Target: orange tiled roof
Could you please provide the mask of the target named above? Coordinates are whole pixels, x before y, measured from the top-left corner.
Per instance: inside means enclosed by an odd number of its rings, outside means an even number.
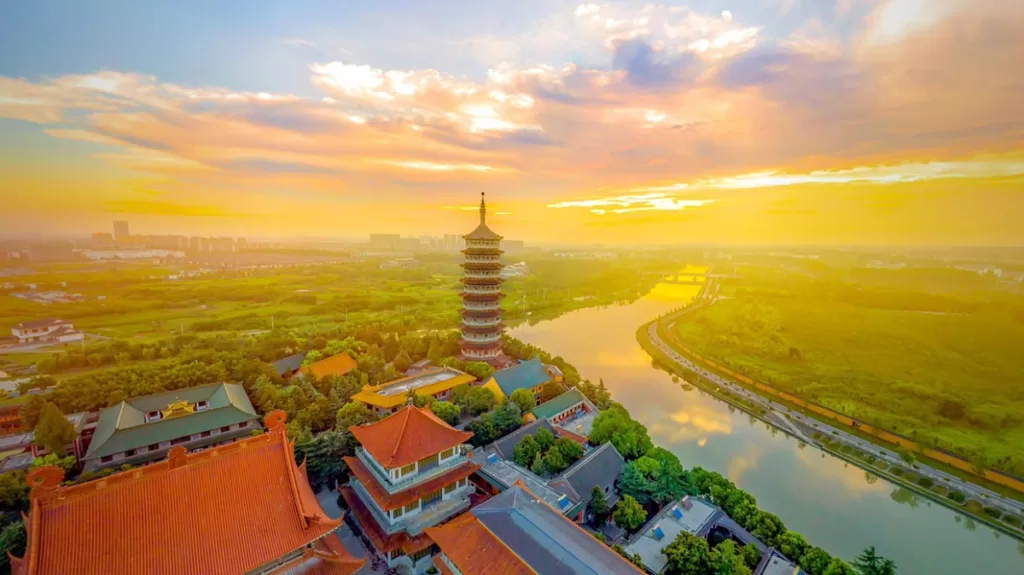
[[[536,575],[535,571],[510,549],[471,513],[465,513],[438,527],[427,528],[426,532],[458,568],[463,575]],[[446,565],[440,568],[444,572]],[[436,560],[435,564],[444,563]]]
[[[374,459],[386,468],[402,467],[466,442],[474,434],[457,430],[438,418],[427,408],[408,406],[377,423],[349,428],[355,437]]]
[[[468,477],[473,473],[480,469],[479,465],[469,462],[458,466],[425,482],[413,485],[408,489],[392,494],[388,493],[362,461],[355,457],[345,457],[344,460],[349,468],[383,510],[388,511],[413,503],[423,496],[461,479]]]
[[[342,486],[339,491],[364,533],[371,541],[377,550],[384,554],[400,548],[407,554],[411,554],[427,548],[435,542],[425,533],[412,537],[405,531],[390,535],[384,532],[377,523],[371,512],[354,491],[350,487]]]
[[[260,567],[331,533],[342,521],[325,516],[305,478],[304,468],[295,465],[293,449],[285,437],[283,411],[267,415],[267,433],[190,455],[180,446],[172,449],[167,460],[71,487],[60,487],[64,472],[55,467],[41,467],[28,476],[32,489],[30,514],[27,523],[28,547],[16,573],[23,575],[75,574],[84,575],[122,575],[158,572],[171,573],[238,574]],[[337,567],[352,558],[333,551],[321,555],[337,569],[321,573],[348,573]]]
[[[328,376],[338,376],[345,375],[357,367],[356,361],[346,352],[344,352],[325,359],[321,360],[303,368],[301,371],[314,377],[318,380]]]
[[[292,561],[269,573],[268,575],[353,575],[365,564],[365,560],[352,558],[337,537],[330,535],[316,542],[313,548],[306,550],[300,559]]]

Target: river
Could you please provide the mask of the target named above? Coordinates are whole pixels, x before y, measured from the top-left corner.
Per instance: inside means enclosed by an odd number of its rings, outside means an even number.
[[[686,467],[699,466],[722,473],[757,498],[760,507],[779,516],[790,529],[804,534],[809,542],[849,561],[868,545],[875,545],[881,554],[896,561],[901,575],[1024,575],[1024,544],[860,469],[790,437],[696,389],[687,389],[651,365],[651,359],[635,340],[635,331],[641,324],[685,303],[697,288],[680,290],[680,286],[660,286],[632,304],[577,310],[554,319],[516,327],[509,334],[572,362],[584,377],[595,381],[602,378],[616,400],[624,405],[636,419],[646,425],[655,444],[672,450]]]

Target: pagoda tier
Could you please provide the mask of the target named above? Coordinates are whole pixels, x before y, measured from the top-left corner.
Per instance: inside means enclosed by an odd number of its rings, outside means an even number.
[[[500,299],[504,297],[504,292],[497,291],[489,293],[469,292],[463,292],[461,296],[464,302],[481,302],[479,303],[496,301],[500,303]]]
[[[485,277],[473,276],[466,276],[461,280],[464,285],[496,286],[500,285],[502,282],[502,278],[496,275],[494,276]]]
[[[499,262],[480,262],[468,261],[460,265],[468,272],[471,271],[500,271],[504,266]]]
[[[472,341],[465,339],[460,339],[460,346],[465,350],[469,348],[477,350],[497,350],[500,352],[502,345],[501,339],[497,339],[493,341],[485,342]]]
[[[463,333],[471,333],[481,335],[488,335],[493,334],[499,338],[505,326],[505,323],[498,322],[487,325],[475,325],[464,322],[461,325]]]
[[[473,248],[468,248],[461,251],[461,253],[467,256],[489,256],[500,255],[504,253],[504,251],[498,248],[480,247],[475,247]]]
[[[488,309],[479,309],[467,308],[462,310],[461,314],[464,319],[470,319],[470,318],[483,320],[490,319],[500,319],[503,311],[500,307],[495,307]]]

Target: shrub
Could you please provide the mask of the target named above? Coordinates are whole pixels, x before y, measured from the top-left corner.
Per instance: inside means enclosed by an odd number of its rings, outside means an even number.
[[[982,512],[983,508],[982,504],[978,500],[971,499],[966,502],[965,506],[967,510],[973,513],[978,514]]]
[[[934,485],[934,481],[928,477],[922,477],[916,482],[921,486],[926,488],[930,488]]]
[[[992,507],[985,507],[984,512],[991,517],[997,519],[1001,518],[1002,513],[999,509]]]
[[[885,462],[883,461],[879,461],[874,465],[879,468],[883,470],[888,469],[889,465]]]
[[[894,467],[890,472],[897,476],[902,476],[905,472],[904,468],[898,467]]]
[[[1007,524],[1014,527],[1020,527],[1022,521],[1020,517],[1013,515],[1007,515],[1003,516],[1002,521]]]
[[[933,486],[932,490],[940,495],[945,496],[947,496],[949,491],[945,486],[938,485],[934,487]]]
[[[966,500],[966,496],[961,492],[956,490],[952,490],[948,495],[949,499],[950,499],[958,503],[963,504]]]

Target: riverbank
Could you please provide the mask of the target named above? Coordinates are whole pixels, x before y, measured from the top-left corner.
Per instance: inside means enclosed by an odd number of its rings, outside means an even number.
[[[553,320],[515,327],[509,335],[564,359],[577,367],[582,377],[596,382],[602,378],[614,400],[624,405],[633,417],[648,428],[652,441],[674,453],[686,468],[700,467],[721,473],[757,499],[758,507],[780,517],[789,529],[810,535],[816,545],[850,561],[865,547],[875,545],[879,553],[898,562],[900,573],[938,575],[981,573],[988,575],[1017,575],[1024,572],[1024,547],[1015,539],[920,496],[880,476],[868,476],[862,469],[779,430],[733,405],[652,366],[651,356],[637,343],[636,328],[640,324],[686,305],[697,295],[697,287],[682,293],[677,285],[661,286],[633,303],[577,310]]]
[[[667,349],[676,354],[686,355],[684,351],[669,346],[663,337],[665,325],[690,310],[683,309],[642,325],[636,332],[637,340],[641,347],[661,364],[671,369],[679,370],[677,375],[682,376],[705,391],[790,435],[874,474],[883,476],[890,481],[975,520],[1024,542],[1024,532],[1010,524],[1005,524],[986,514],[984,504],[972,498],[961,503],[906,478],[906,474],[916,477],[923,471],[919,465],[913,466],[916,471],[906,471],[897,475],[887,468],[883,469],[853,455],[855,453],[881,461],[873,455],[867,454],[849,441],[849,435],[818,419],[822,423],[812,425],[824,434],[821,440],[807,433],[796,433],[792,426],[780,421],[779,417],[791,417],[797,406],[786,406],[782,413],[772,405],[783,403],[774,398],[770,400],[762,398],[765,403],[750,400],[755,391],[734,380],[728,380],[728,385],[734,386],[732,391],[722,385],[723,375],[717,374],[718,382],[712,381],[705,370],[711,367],[698,367],[691,362],[688,366],[666,353]],[[954,488],[966,489],[964,484],[954,484],[945,476],[947,493],[952,493]],[[1008,501],[1001,500],[997,502],[1010,513],[1021,512]],[[891,461],[900,457],[897,453],[879,451]],[[735,393],[735,387],[747,390],[747,395]],[[655,337],[659,338],[662,349],[654,341]],[[843,446],[852,448],[844,452]],[[803,421],[797,425],[807,425]],[[981,512],[971,512],[976,508]],[[933,471],[937,476],[941,472]]]

